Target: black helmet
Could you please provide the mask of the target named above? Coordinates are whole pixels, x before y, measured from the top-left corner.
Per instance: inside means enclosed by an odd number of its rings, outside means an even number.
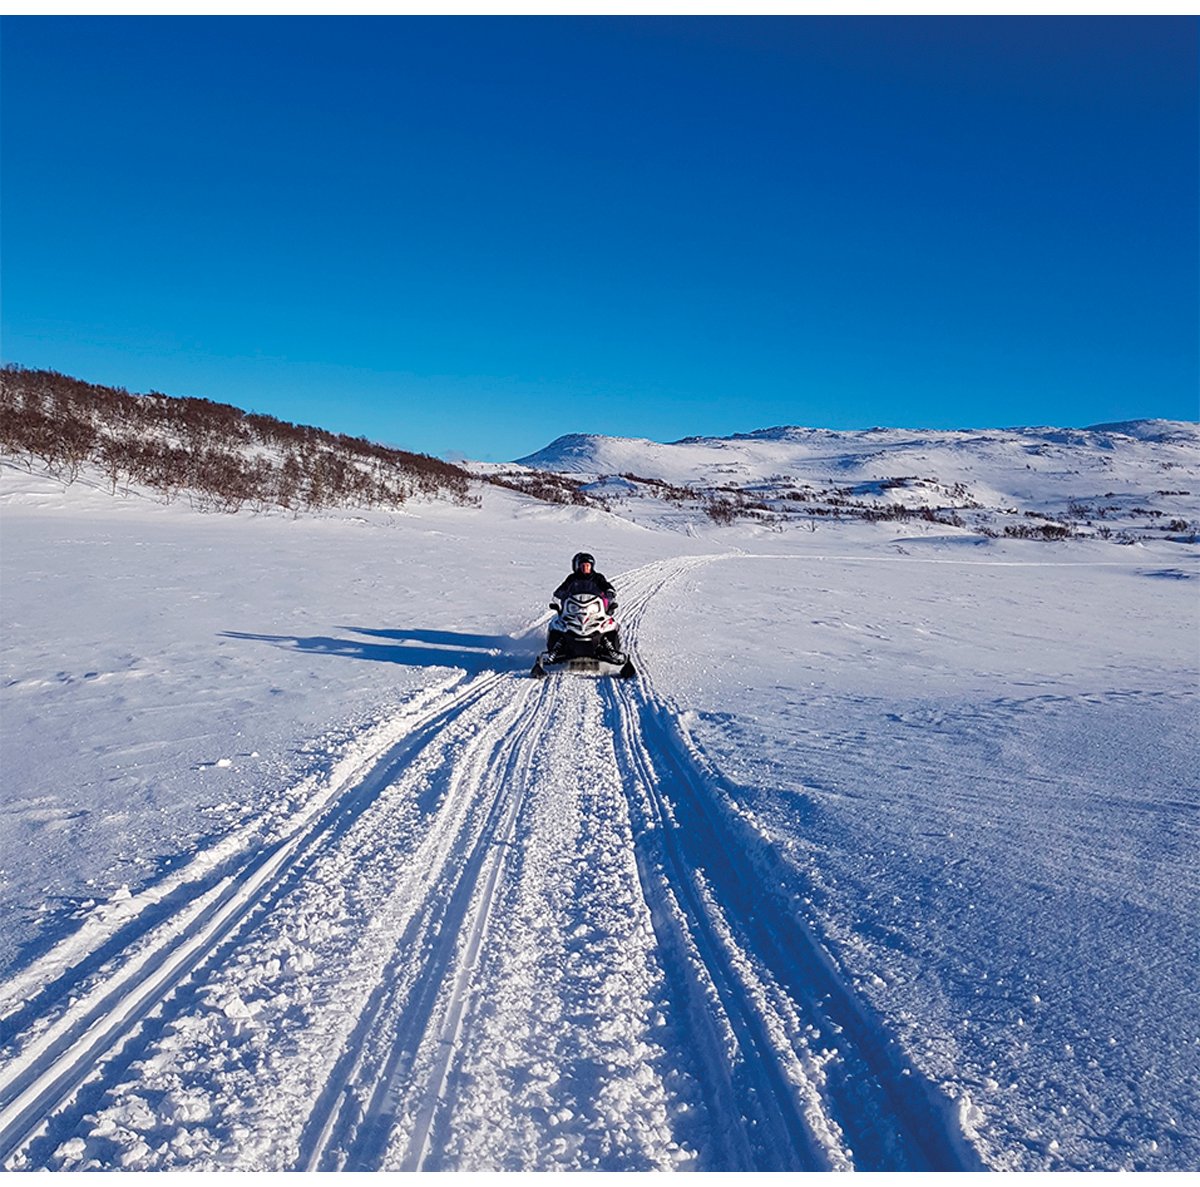
[[[582,565],[586,562],[590,564],[594,571],[595,565],[595,559],[592,554],[584,552],[578,552],[572,559],[571,565],[573,573],[578,574]]]

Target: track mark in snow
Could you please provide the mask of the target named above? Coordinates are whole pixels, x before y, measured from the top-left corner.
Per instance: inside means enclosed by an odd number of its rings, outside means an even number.
[[[672,713],[645,680],[640,687],[609,690],[612,729],[624,739],[623,756],[643,830],[638,839],[651,894],[660,894],[672,909],[660,911],[678,943],[694,943],[703,975],[713,986],[738,1043],[731,1078],[756,1133],[755,1166],[780,1170],[777,1160],[784,1149],[802,1163],[861,1169],[980,1169],[980,1162],[956,1123],[953,1105],[913,1067],[839,974],[806,921],[790,873],[776,851],[735,808],[714,773],[706,772],[677,730]]]
[[[541,742],[534,754],[517,829],[520,843],[509,861],[492,933],[483,949],[478,977],[487,990],[474,1004],[455,1069],[455,1086],[437,1129],[429,1169],[664,1169],[695,1165],[702,1121],[694,1115],[700,1096],[676,1036],[647,907],[640,896],[627,813],[595,681],[552,681]]]
[[[562,678],[538,682],[494,672],[439,694],[353,763],[265,849],[196,866],[162,897],[56,957],[59,980],[29,979],[39,989],[10,1014],[12,1048],[0,1074],[0,1154],[10,1166],[247,1169],[958,1169],[977,1166],[941,1095],[910,1065],[841,977],[806,921],[791,872],[676,724],[673,709],[654,692],[652,666],[636,684]],[[641,621],[656,592],[712,557],[692,557],[650,564],[620,579],[626,645],[636,654]]]
[[[489,820],[472,852],[430,889],[428,914],[438,919],[424,947],[409,933],[400,942],[409,955],[385,976],[335,1069],[302,1143],[299,1166],[317,1169],[442,1169],[610,1167],[645,1169],[690,1165],[697,1156],[675,1132],[697,1130],[699,1094],[669,1036],[668,1011],[647,908],[640,901],[627,812],[594,681],[552,681],[524,688],[521,718],[464,764],[459,794],[490,803]]]
[[[317,846],[335,839],[369,807],[419,745],[435,734],[445,718],[459,713],[490,690],[499,677],[490,673],[448,693],[410,724],[407,734],[355,768],[356,778],[318,812],[303,813],[291,834],[253,855],[245,865],[179,907],[148,934],[136,934],[86,985],[78,985],[63,1011],[49,1025],[37,1016],[0,1071],[0,1160],[10,1161],[108,1060],[117,1056],[140,1022],[264,906],[285,875]]]
[[[429,725],[483,693],[500,677],[492,673],[467,682],[458,677],[423,688],[402,713],[365,733],[324,777],[315,774],[280,796],[283,822],[263,841],[259,821],[235,830],[135,896],[125,889],[94,908],[78,929],[0,987],[0,1045],[19,1034],[29,1019],[53,1020],[57,1008],[69,997],[81,998],[91,987],[91,977],[113,954],[124,952],[165,921],[178,920],[185,907],[226,876],[234,876],[270,846],[306,832],[329,805],[359,784],[386,753],[400,750]]]
[[[464,761],[455,796],[489,802],[486,820],[469,852],[458,863],[443,866],[444,884],[433,883],[424,910],[425,952],[411,948],[414,935],[405,934],[397,951],[419,970],[400,999],[384,984],[362,1031],[346,1050],[356,1067],[343,1083],[331,1082],[331,1089],[340,1095],[341,1107],[323,1126],[312,1149],[304,1152],[304,1165],[314,1169],[376,1169],[391,1131],[401,1114],[413,1117],[405,1169],[419,1169],[424,1158],[430,1124],[443,1089],[479,944],[487,923],[500,871],[512,842],[512,823],[520,805],[521,769],[529,748],[522,744],[538,717],[528,706],[544,698],[544,691],[518,682],[517,711]],[[364,1081],[363,1074],[374,1062],[376,1071]],[[382,1055],[370,1048],[386,1041]]]
[[[610,719],[619,743],[631,809],[638,829],[637,854],[646,899],[655,904],[654,917],[659,940],[675,979],[675,991],[691,1018],[696,1046],[705,1056],[710,1107],[717,1116],[739,1119],[735,1138],[726,1135],[727,1155],[742,1170],[846,1169],[848,1162],[840,1153],[835,1134],[817,1134],[821,1126],[809,1124],[801,1098],[809,1082],[803,1070],[771,1036],[762,1001],[754,1001],[744,965],[726,929],[718,930],[713,902],[695,868],[690,867],[675,834],[679,828],[640,730],[639,716],[610,691]]]

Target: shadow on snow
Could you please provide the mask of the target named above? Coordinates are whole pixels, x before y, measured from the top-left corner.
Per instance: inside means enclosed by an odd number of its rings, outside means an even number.
[[[488,635],[424,629],[388,630],[354,627],[338,627],[355,634],[391,641],[387,643],[323,636],[294,636],[232,631],[223,632],[220,637],[261,642],[295,651],[408,666],[460,668],[472,675],[490,671],[502,672],[523,670],[528,667],[537,648],[537,640],[501,635]]]

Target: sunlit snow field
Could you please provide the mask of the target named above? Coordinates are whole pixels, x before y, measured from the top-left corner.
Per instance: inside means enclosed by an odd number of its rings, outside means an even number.
[[[939,1077],[962,1079],[987,1118],[978,1135],[997,1166],[1189,1165],[1196,1159],[1200,1005],[1194,973],[1199,955],[1200,821],[1197,817],[1196,569],[1166,577],[1154,565],[1083,561],[1055,548],[964,549],[933,544],[890,555],[742,559],[710,565],[688,577],[694,602],[728,606],[700,635],[664,608],[649,619],[646,642],[661,655],[655,677],[683,707],[687,729],[806,876],[816,908],[846,967]]]
[[[489,491],[480,509],[411,503],[402,513],[218,516],[3,468],[0,868],[0,1018],[20,1009],[194,860],[265,845],[339,767],[387,739],[398,718],[466,676],[527,671],[538,645],[548,595],[581,547],[622,590],[622,575],[679,558],[639,606],[634,643],[643,681],[704,774],[789,870],[804,919],[864,1012],[951,1101],[962,1136],[990,1168],[1188,1169],[1200,1165],[1200,844],[1196,766],[1200,553],[1194,544],[1011,541],[856,523],[780,531],[697,522],[688,532]],[[465,1071],[444,1131],[427,1118],[427,1165],[452,1169],[689,1166],[716,1170],[723,1154],[685,1117],[662,1051],[619,1020],[568,1032],[633,1086],[656,1059],[655,1086],[644,1086],[645,1125],[614,1144],[599,1131],[635,1106],[593,1083],[596,1115],[562,1116],[563,1144],[546,1146],[539,1127],[491,1132],[485,1119],[514,1083],[496,1071],[497,1048],[536,1081],[536,1053],[564,1040],[542,1005],[525,1037],[502,1037],[519,1005],[505,995],[538,990],[583,1011],[584,985],[653,1014],[658,960],[638,912],[615,918],[563,897],[558,864],[586,865],[597,904],[637,883],[619,769],[605,755],[617,709],[587,680],[555,711],[578,732],[549,757],[536,824],[512,820],[537,856],[479,924],[479,966],[496,991],[488,1008],[475,1007],[465,980],[450,996]],[[89,1117],[33,1146],[31,1165],[276,1169],[306,1146],[264,1102],[275,1084],[303,1094],[282,1069],[236,1085],[216,1062],[174,1093],[137,1089],[138,1064],[94,1088]],[[595,938],[598,963],[556,965],[555,981],[520,962],[566,920]],[[323,1033],[297,1028],[289,1039],[314,1067]],[[843,1141],[817,1136],[824,1158],[854,1162]],[[5,1056],[19,1059],[23,1036],[4,1029]],[[491,947],[505,911],[517,940]],[[679,1064],[680,1083],[702,1080],[703,1069]],[[623,988],[600,985],[610,959]]]

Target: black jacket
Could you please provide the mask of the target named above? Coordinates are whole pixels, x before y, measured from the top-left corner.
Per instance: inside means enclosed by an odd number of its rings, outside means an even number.
[[[572,573],[554,592],[553,599],[561,603],[563,599],[574,594],[590,594],[604,596],[610,604],[616,600],[616,592],[614,587],[601,573],[594,571],[590,575],[586,575]]]

